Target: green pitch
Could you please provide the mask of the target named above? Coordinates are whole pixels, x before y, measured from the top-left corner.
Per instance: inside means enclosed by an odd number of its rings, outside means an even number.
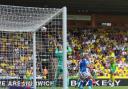
[[[95,89],[128,89],[128,86],[117,86],[113,87],[109,86],[101,86],[103,87],[99,86],[100,87],[97,86],[92,88]],[[39,87],[41,88],[36,88],[39,89],[52,89],[48,87]],[[69,87],[69,89],[79,89],[76,87]],[[59,88],[55,88],[58,89],[62,89],[62,87],[57,87]],[[84,89],[88,89],[86,86]]]

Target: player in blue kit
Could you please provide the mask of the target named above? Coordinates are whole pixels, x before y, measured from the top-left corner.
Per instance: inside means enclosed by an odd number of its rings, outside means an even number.
[[[91,74],[89,68],[90,62],[87,54],[85,55],[84,56],[80,61],[79,64],[79,71],[80,77],[78,83],[78,85],[79,89],[83,89],[83,88],[85,84],[85,82],[86,82],[88,77],[91,77]]]

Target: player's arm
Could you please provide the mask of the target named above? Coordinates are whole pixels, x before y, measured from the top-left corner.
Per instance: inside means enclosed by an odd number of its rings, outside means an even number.
[[[72,49],[69,45],[67,48],[67,52],[69,53],[72,52]]]
[[[55,54],[58,54],[59,52],[59,48],[56,47],[55,50]]]
[[[55,54],[57,55],[59,52],[59,48],[58,48],[56,40],[54,38],[53,42],[55,47]]]
[[[87,61],[86,64],[87,64],[87,68],[91,69],[89,68],[91,68],[91,64],[90,61]]]

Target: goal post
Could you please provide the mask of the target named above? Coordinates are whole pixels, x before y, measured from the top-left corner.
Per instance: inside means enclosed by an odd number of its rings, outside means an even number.
[[[67,74],[68,76],[67,62],[67,10],[65,6],[63,9],[63,52],[64,50],[63,57],[64,62],[63,60],[64,67],[63,80],[64,80],[63,85],[64,89],[68,89],[68,78]]]
[[[35,89],[45,88],[49,89],[59,87],[63,87],[63,89],[67,89],[68,87],[67,74],[68,76],[67,69],[67,11],[66,7],[60,8],[62,9],[52,8],[46,8],[28,7],[18,6],[4,5],[0,5],[0,48],[1,46],[0,55],[0,81],[4,81],[5,83],[4,85],[0,85],[0,88],[3,87],[3,89],[12,88],[10,87],[11,85],[14,89],[14,86],[19,87],[32,87]],[[9,77],[4,77],[7,76]]]
[[[36,78],[37,74],[36,73],[36,61],[37,63],[36,54],[36,32],[33,32],[33,83],[34,89],[36,89]]]

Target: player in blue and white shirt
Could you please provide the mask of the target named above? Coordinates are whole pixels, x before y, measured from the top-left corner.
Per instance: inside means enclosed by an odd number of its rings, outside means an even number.
[[[90,69],[89,70],[90,62],[88,56],[89,55],[85,55],[80,61],[79,64],[79,68],[80,76],[82,76],[86,78],[87,77],[91,76]]]
[[[79,89],[83,89],[83,88],[85,84],[84,82],[85,82],[87,78],[91,76],[90,69],[89,68],[90,62],[88,56],[89,55],[86,55],[80,60],[79,65],[79,71],[80,77],[78,85]]]

